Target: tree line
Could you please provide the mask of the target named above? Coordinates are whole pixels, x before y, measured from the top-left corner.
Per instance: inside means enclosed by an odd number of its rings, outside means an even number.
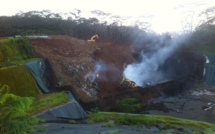
[[[118,43],[128,43],[132,41],[135,33],[143,34],[146,32],[135,26],[120,26],[116,23],[108,24],[105,22],[101,22],[96,18],[90,18],[88,19],[81,17],[77,14],[73,13],[65,19],[62,14],[58,13],[51,13],[51,12],[47,10],[42,10],[44,11],[31,11],[23,13],[23,12],[17,14],[13,16],[1,16],[0,19],[0,36],[11,36],[18,35],[41,34],[55,34],[70,35],[74,37],[80,38],[84,38],[97,34],[101,37],[107,39],[109,39]]]
[[[0,36],[28,35],[35,34],[44,34],[48,35],[55,34],[69,35],[78,38],[85,39],[90,37],[93,35],[98,34],[101,39],[107,39],[114,42],[122,44],[134,44],[140,45],[153,43],[157,41],[164,36],[167,36],[164,38],[169,38],[169,34],[165,33],[161,35],[157,34],[154,32],[149,32],[148,33],[146,29],[142,29],[137,26],[125,26],[121,25],[117,22],[113,22],[109,24],[96,18],[90,18],[88,19],[81,17],[79,9],[77,13],[70,12],[66,19],[63,13],[53,13],[48,10],[44,10],[42,11],[38,11],[20,12],[13,16],[0,16]],[[215,41],[215,27],[214,23],[215,17],[215,6],[207,9],[199,15],[204,17],[202,23],[198,26],[191,33],[191,37],[188,43],[194,46],[199,48],[203,45],[208,45],[213,46],[213,42]],[[103,11],[95,11],[99,17],[99,15],[106,15]]]

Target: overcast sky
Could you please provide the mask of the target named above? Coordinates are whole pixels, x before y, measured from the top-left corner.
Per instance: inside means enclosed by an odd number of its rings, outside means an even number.
[[[182,25],[182,21],[186,18],[190,19],[189,16],[194,16],[193,19],[202,11],[208,7],[215,6],[215,0],[0,0],[1,2],[0,15],[13,15],[21,11],[25,12],[35,10],[41,11],[42,10],[48,9],[52,12],[72,12],[76,9],[80,9],[83,13],[81,14],[84,16],[90,16],[89,12],[95,10],[100,10],[108,13],[112,13],[113,15],[128,16],[137,17],[146,15],[150,15],[155,16],[150,21],[154,29],[161,32],[166,31],[176,30],[180,30]],[[194,21],[196,20],[191,20]]]

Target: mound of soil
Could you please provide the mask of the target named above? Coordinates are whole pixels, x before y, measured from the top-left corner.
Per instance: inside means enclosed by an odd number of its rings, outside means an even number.
[[[132,56],[131,51],[131,47],[128,45],[121,45],[113,43],[92,42],[87,42],[87,40],[83,40],[71,37],[72,36],[53,35],[48,38],[39,38],[31,39],[32,45],[33,48],[37,57],[48,59],[54,73],[55,83],[54,88],[68,87],[74,94],[78,100],[85,103],[95,101],[102,97],[104,97],[124,92],[130,89],[123,89],[119,87],[120,82],[122,78],[123,69],[127,63],[128,64],[135,62],[135,60]]]

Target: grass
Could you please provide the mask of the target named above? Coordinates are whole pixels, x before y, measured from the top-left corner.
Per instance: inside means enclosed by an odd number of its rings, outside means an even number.
[[[10,61],[4,62],[0,62],[0,68],[8,67],[9,65],[9,67],[12,66],[22,65],[28,62],[35,61],[35,60],[39,60],[41,58],[33,58],[29,59],[16,61]]]
[[[30,96],[33,97],[37,96],[39,93],[37,85],[34,80],[34,79],[27,68],[23,65],[19,65],[21,66],[14,66],[10,67],[0,68],[0,83],[3,84],[8,85],[10,88],[10,92],[16,95],[24,97]]]
[[[110,134],[118,134],[118,130],[114,130],[109,133]]]
[[[23,63],[28,62],[36,59],[38,58],[35,58],[33,53],[31,45],[29,39],[25,38],[14,38],[10,39],[4,39],[0,40],[0,67],[3,67],[16,65],[25,64]]]
[[[69,98],[67,94],[63,92],[59,92],[61,93],[56,93],[46,94],[38,95],[35,99],[31,107],[26,111],[31,115],[35,115],[42,112],[57,106],[67,103],[69,100]]]
[[[193,131],[203,131],[209,129],[215,130],[215,125],[204,122],[188,120],[176,118],[168,116],[152,115],[137,115],[129,114],[111,113],[94,113],[90,114],[88,119],[87,120],[88,123],[105,122],[106,122],[109,120],[114,120],[114,122],[118,125],[134,125],[136,126],[143,125],[151,127],[149,126],[157,126],[158,124],[162,124],[163,128],[163,129],[170,128],[178,129],[179,128],[182,126],[189,128]]]
[[[21,61],[33,58],[34,57],[31,45],[29,39],[25,38],[14,38],[10,39],[4,39],[0,40],[0,62],[7,63],[7,62],[10,63],[12,61]]]
[[[106,127],[110,128],[115,127],[115,125],[109,122],[107,122],[103,124],[102,127]]]

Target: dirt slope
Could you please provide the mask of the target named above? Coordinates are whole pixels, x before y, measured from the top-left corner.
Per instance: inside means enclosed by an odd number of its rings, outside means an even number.
[[[127,64],[131,63],[135,61],[131,54],[131,49],[129,45],[120,45],[111,43],[93,42],[89,42],[68,36],[57,35],[53,35],[48,38],[41,38],[31,39],[32,45],[37,57],[47,58],[54,72],[55,78],[55,87],[67,87],[71,88],[77,99],[83,102],[89,102],[97,100],[101,97],[104,97],[116,94],[120,92],[124,92],[119,86],[120,81],[122,76],[123,67]]]

